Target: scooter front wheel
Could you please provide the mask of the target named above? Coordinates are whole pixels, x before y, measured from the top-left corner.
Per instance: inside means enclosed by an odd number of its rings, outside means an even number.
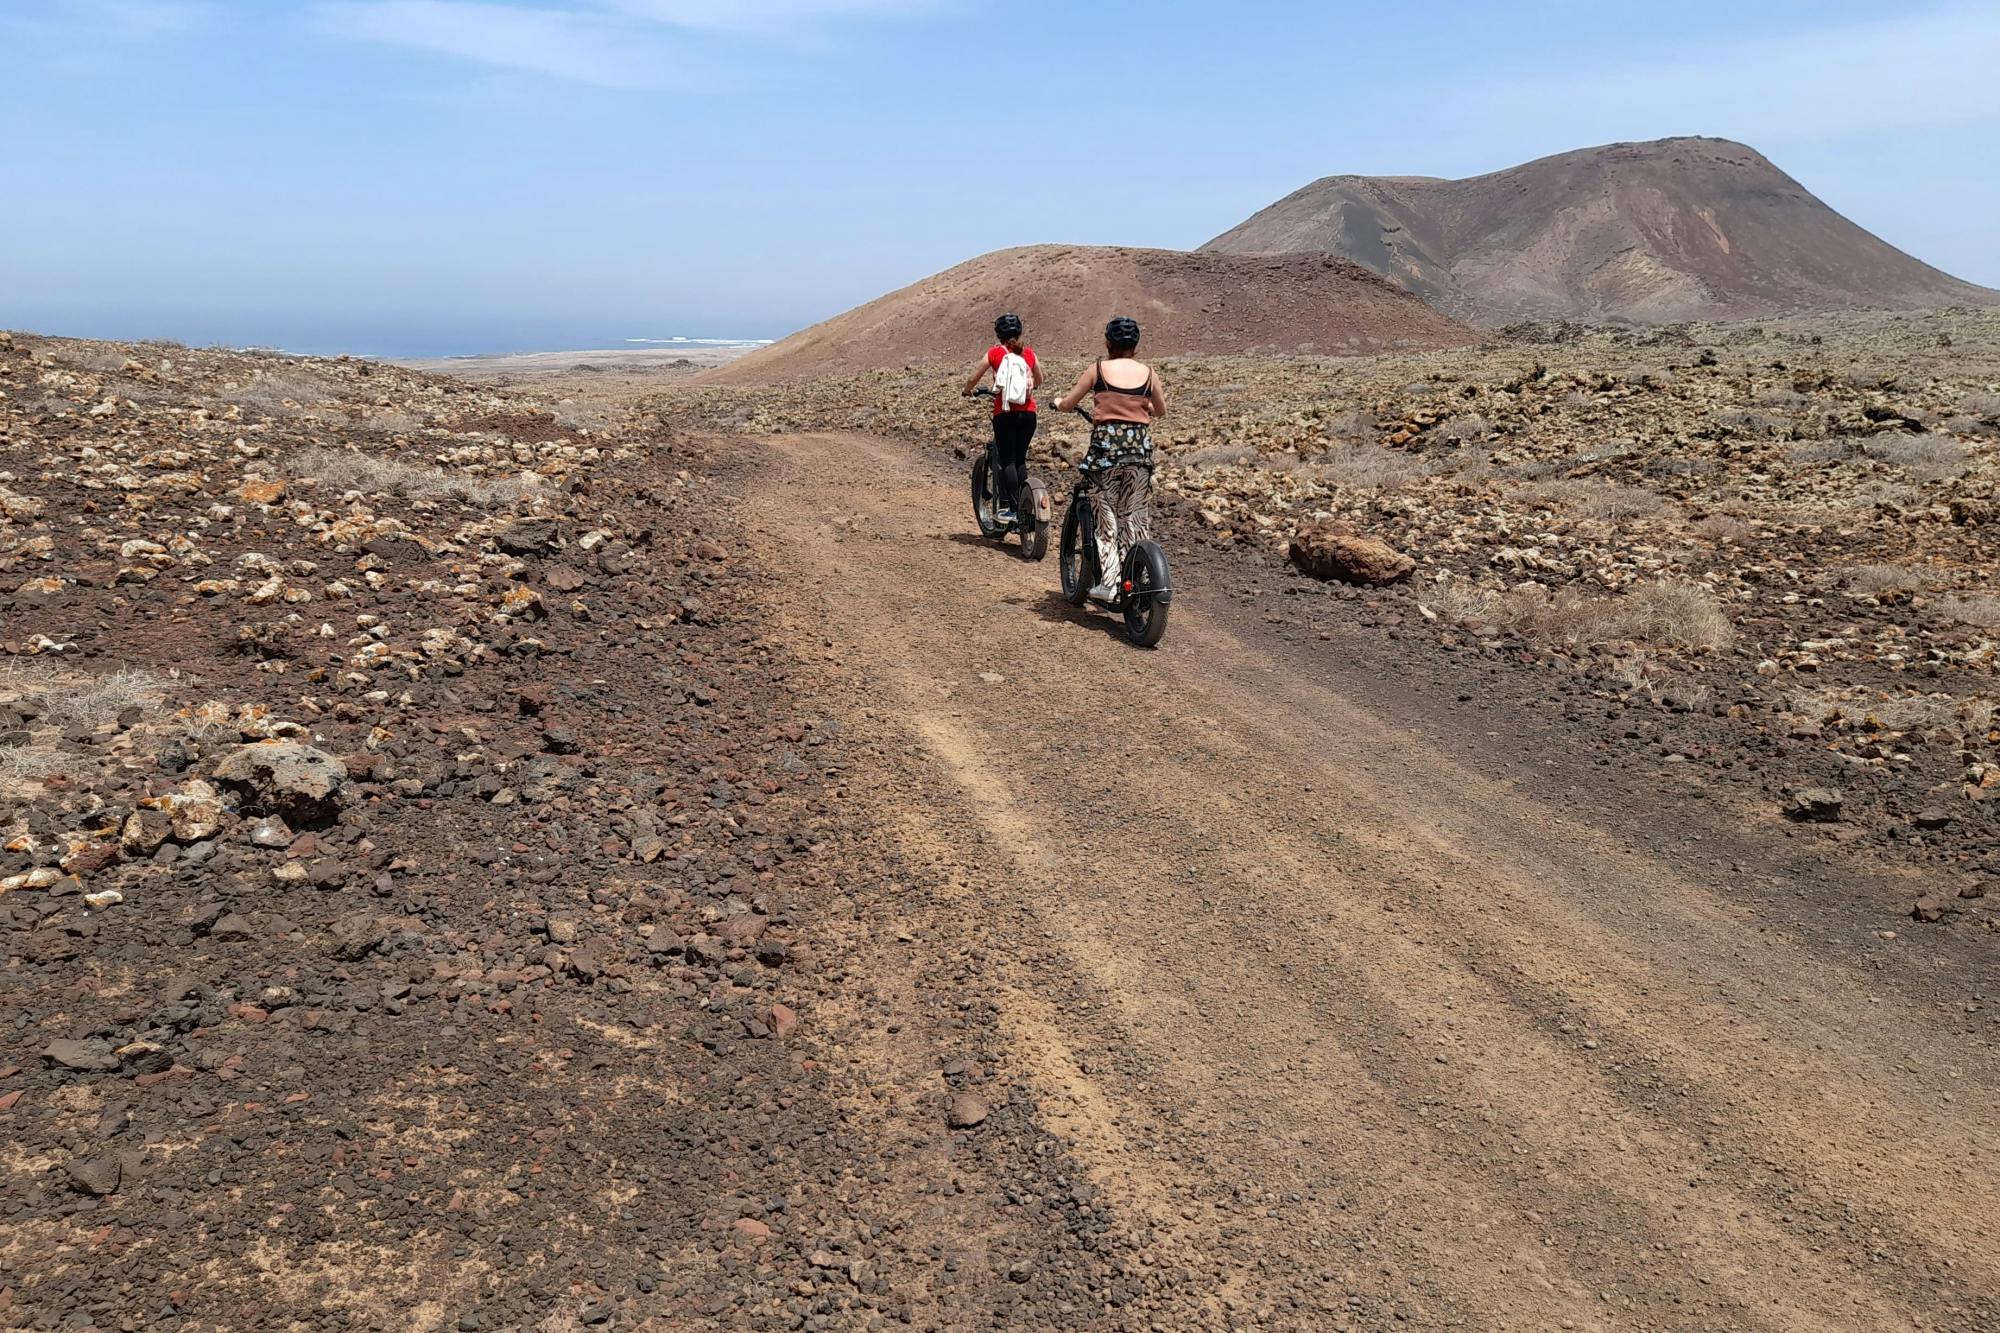
[[[1155,541],[1141,540],[1133,545],[1126,558],[1123,572],[1122,609],[1127,637],[1133,644],[1143,647],[1154,647],[1164,635],[1171,601],[1171,583],[1165,552]]]
[[[1005,528],[998,520],[990,473],[990,460],[983,455],[973,461],[970,486],[973,514],[980,534],[990,540],[1004,536]]]
[[[1095,555],[1084,528],[1083,510],[1089,502],[1087,498],[1072,496],[1064,519],[1059,546],[1059,572],[1062,595],[1071,605],[1083,605],[1095,580]]]

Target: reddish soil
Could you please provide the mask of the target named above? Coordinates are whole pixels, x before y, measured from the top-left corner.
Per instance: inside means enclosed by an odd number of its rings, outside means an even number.
[[[1475,339],[1469,330],[1353,263],[1317,256],[1241,257],[1129,248],[1043,245],[990,253],[823,322],[701,377],[702,384],[750,384],[939,362],[973,364],[991,343],[992,321],[1010,310],[1025,320],[1028,340],[1044,358],[1100,355],[1104,323],[1114,315],[1130,315],[1142,324],[1146,356],[1221,355],[1259,351],[1337,354],[1465,345]]]

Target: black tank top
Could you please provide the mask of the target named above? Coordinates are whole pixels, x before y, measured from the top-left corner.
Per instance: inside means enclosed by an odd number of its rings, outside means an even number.
[[[1152,376],[1149,368],[1148,378],[1142,386],[1135,388],[1123,388],[1109,384],[1105,379],[1102,372],[1102,361],[1096,364],[1095,382],[1093,392],[1098,394],[1114,393],[1143,398],[1150,396]]]

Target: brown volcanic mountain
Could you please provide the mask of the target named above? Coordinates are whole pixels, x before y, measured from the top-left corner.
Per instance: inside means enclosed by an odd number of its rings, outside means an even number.
[[[1338,354],[1463,345],[1475,339],[1470,330],[1352,262],[1323,255],[1239,256],[1131,248],[1042,245],[991,252],[821,323],[702,377],[711,383],[755,383],[933,362],[972,364],[991,343],[991,323],[1000,312],[1015,311],[1027,324],[1029,341],[1044,358],[1101,354],[1103,325],[1114,315],[1131,315],[1144,329],[1144,356],[1264,352]]]
[[[1843,218],[1747,145],[1710,138],[1676,138],[1579,150],[1469,179],[1340,176],[1322,179],[1271,206],[1202,247],[1209,254],[1328,252],[1352,259],[1459,317],[1487,326],[1530,317],[1647,323],[1846,310],[2000,303],[2000,293],[1966,283],[1918,261]]]

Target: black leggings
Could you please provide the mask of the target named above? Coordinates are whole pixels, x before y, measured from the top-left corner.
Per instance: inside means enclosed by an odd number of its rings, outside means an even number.
[[[993,415],[994,454],[999,474],[994,484],[997,502],[1003,507],[1012,508],[1016,505],[1019,491],[1025,476],[1026,456],[1038,422],[1035,412],[1007,411]]]

